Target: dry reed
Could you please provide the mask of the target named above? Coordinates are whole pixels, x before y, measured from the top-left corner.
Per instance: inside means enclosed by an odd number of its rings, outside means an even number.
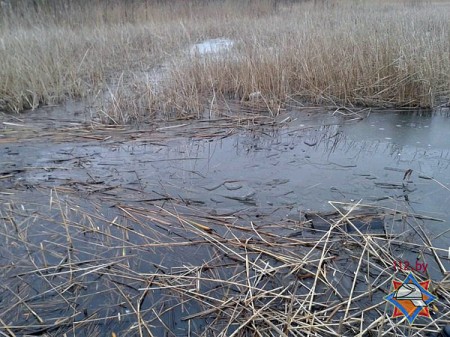
[[[212,215],[202,210],[182,205],[182,200],[174,198],[148,203],[144,206],[114,203],[115,212],[108,211],[101,200],[84,201],[75,197],[80,191],[61,186],[52,191],[48,205],[15,201],[11,196],[0,210],[2,267],[0,329],[8,336],[39,334],[49,336],[76,335],[103,336],[158,336],[163,334],[190,336],[342,336],[418,336],[437,332],[450,321],[449,283],[448,276],[433,279],[432,290],[439,298],[431,307],[432,319],[418,319],[412,327],[403,319],[391,319],[391,308],[383,298],[390,292],[393,278],[403,279],[407,273],[392,269],[398,249],[421,255],[431,268],[446,260],[446,251],[433,246],[425,231],[420,216],[393,208],[378,208],[374,205],[330,203],[340,214],[329,220],[329,229],[313,231],[308,222],[281,221],[275,224],[259,220],[248,223],[236,214]],[[386,217],[385,233],[362,233],[354,223],[356,209],[375,210]],[[414,229],[423,233],[412,241],[409,233]],[[415,273],[421,279],[429,278],[427,274]]]
[[[35,8],[26,5],[26,1],[3,5],[0,35],[0,109],[18,111],[63,101],[69,97],[96,98],[95,108],[111,123],[121,123],[164,112],[166,117],[200,117],[213,105],[228,99],[238,99],[241,103],[262,106],[277,115],[286,106],[310,103],[340,105],[431,107],[448,103],[450,87],[450,26],[448,2],[380,1],[235,1],[162,2],[134,1],[130,3],[99,1],[83,5],[77,2],[64,5],[51,1]],[[188,53],[193,44],[213,38],[225,38],[235,42],[229,51],[213,57]],[[122,81],[118,88],[119,77]]]

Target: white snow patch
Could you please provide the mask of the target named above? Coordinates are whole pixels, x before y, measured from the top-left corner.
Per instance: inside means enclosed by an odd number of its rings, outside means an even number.
[[[194,44],[191,49],[191,55],[199,55],[218,54],[228,50],[234,45],[234,41],[228,39],[222,38],[212,39],[206,40],[200,43]]]

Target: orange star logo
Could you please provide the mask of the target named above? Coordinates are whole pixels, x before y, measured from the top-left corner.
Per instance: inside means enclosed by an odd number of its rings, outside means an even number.
[[[428,291],[431,281],[427,280],[422,282],[417,281],[411,272],[404,281],[393,280],[392,283],[394,291],[384,298],[394,305],[394,311],[392,317],[395,318],[405,316],[411,325],[417,316],[430,317],[430,314],[428,305],[437,298]]]

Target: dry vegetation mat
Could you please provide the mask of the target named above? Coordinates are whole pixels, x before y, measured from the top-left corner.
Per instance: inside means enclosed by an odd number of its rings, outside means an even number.
[[[0,142],[6,150],[0,173],[0,335],[9,336],[357,336],[433,336],[450,323],[450,284],[448,251],[439,245],[448,233],[448,226],[435,214],[423,214],[413,208],[418,204],[406,202],[412,171],[386,167],[400,175],[400,180],[373,182],[401,193],[371,203],[328,202],[334,212],[324,213],[310,212],[286,216],[295,209],[292,205],[265,208],[255,201],[253,193],[223,194],[239,203],[239,209],[225,210],[189,198],[192,187],[171,176],[170,184],[180,185],[174,194],[162,193],[171,189],[155,176],[144,177],[142,184],[162,184],[162,190],[143,187],[136,167],[123,165],[125,160],[115,153],[102,157],[100,149],[156,144],[162,147],[170,146],[174,136],[208,140],[227,137],[243,129],[248,130],[251,137],[280,127],[286,119],[247,114],[241,117],[217,119],[212,123],[202,120],[136,127],[95,125],[81,122],[52,120],[46,115],[39,120],[36,113],[7,116]],[[431,280],[430,291],[438,298],[430,306],[431,318],[418,317],[412,326],[405,318],[392,318],[393,307],[384,298],[393,291],[392,280],[405,280],[408,271],[397,270],[396,263],[406,260],[428,266],[413,273],[419,281]],[[237,188],[233,181],[223,180],[197,187],[205,193],[222,188],[232,190]],[[338,137],[335,130],[312,139],[302,138],[301,143],[310,148],[325,137],[334,143]],[[419,176],[421,181],[447,193],[447,184],[425,175]],[[73,151],[87,144],[97,147],[91,152]],[[148,162],[161,160],[147,147]],[[270,185],[287,184],[289,180],[271,179]],[[89,170],[96,157],[98,170]],[[314,187],[300,193],[315,193]],[[430,230],[436,224],[443,225],[437,230]],[[312,127],[301,124],[300,131]],[[174,156],[175,161],[187,157]],[[188,157],[197,155],[188,151]]]
[[[276,115],[291,105],[315,104],[426,107],[433,107],[448,104],[450,84],[450,7],[447,1],[289,1],[275,0],[253,1],[148,1],[134,0],[126,3],[121,1],[70,1],[2,1],[0,17],[0,110],[19,111],[59,102],[71,97],[81,98],[108,123],[118,124],[162,114],[167,118],[204,117],[205,110],[210,115],[220,113],[217,105],[232,99],[246,105],[258,105]]]
[[[47,336],[298,336],[422,336],[437,332],[450,322],[450,281],[448,272],[440,270],[447,258],[447,252],[433,247],[424,229],[424,221],[440,220],[389,208],[368,205],[330,202],[337,212],[321,219],[329,225],[314,230],[310,220],[273,222],[268,220],[245,221],[236,214],[216,214],[184,205],[178,198],[136,205],[81,199],[63,189],[55,188],[48,198],[39,190],[32,199],[43,202],[24,202],[12,197],[3,202],[0,210],[1,270],[1,295],[0,328],[4,336],[42,335]],[[435,267],[430,290],[439,298],[430,307],[432,320],[419,317],[412,326],[404,319],[391,319],[392,306],[383,299],[391,290],[392,279],[404,279],[408,272],[394,271],[393,264],[400,253],[406,251]],[[381,231],[369,229],[374,215],[384,222]],[[429,273],[417,272],[416,277],[420,280],[430,279]],[[365,213],[366,228],[358,225]]]

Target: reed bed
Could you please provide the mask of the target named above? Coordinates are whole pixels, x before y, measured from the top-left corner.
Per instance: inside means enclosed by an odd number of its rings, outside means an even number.
[[[0,208],[1,276],[0,328],[4,336],[40,335],[45,336],[164,336],[389,336],[421,336],[437,332],[450,322],[450,280],[447,272],[433,278],[431,290],[439,297],[430,308],[433,320],[418,318],[412,327],[405,319],[391,319],[392,307],[383,299],[390,291],[393,278],[405,279],[407,272],[394,271],[393,263],[399,250],[421,255],[430,266],[428,270],[446,263],[447,251],[434,247],[423,229],[423,219],[438,220],[392,208],[379,208],[374,205],[330,203],[339,213],[338,217],[329,220],[329,229],[312,230],[308,221],[248,221],[236,214],[214,214],[186,205],[175,197],[145,205],[116,203],[76,198],[78,192],[62,186],[52,190],[48,202],[42,204],[9,198]],[[353,222],[355,211],[362,208],[384,215],[388,227],[381,233],[363,233]],[[38,190],[32,200],[42,200],[47,190]],[[416,272],[418,279],[427,279],[430,275]],[[410,234],[416,231],[423,233],[413,239]]]
[[[430,2],[414,1],[259,1],[219,1],[169,2],[133,1],[126,5],[121,1],[71,2],[23,2],[3,2],[1,13],[0,38],[0,109],[18,112],[45,104],[54,104],[72,97],[84,99],[107,123],[120,124],[161,114],[167,118],[199,118],[214,114],[214,107],[231,99],[246,105],[262,107],[274,115],[293,105],[322,104],[339,106],[432,107],[448,104],[450,85],[450,4],[445,1]],[[189,52],[195,43],[218,38],[231,40],[234,44],[226,51],[211,56]]]

